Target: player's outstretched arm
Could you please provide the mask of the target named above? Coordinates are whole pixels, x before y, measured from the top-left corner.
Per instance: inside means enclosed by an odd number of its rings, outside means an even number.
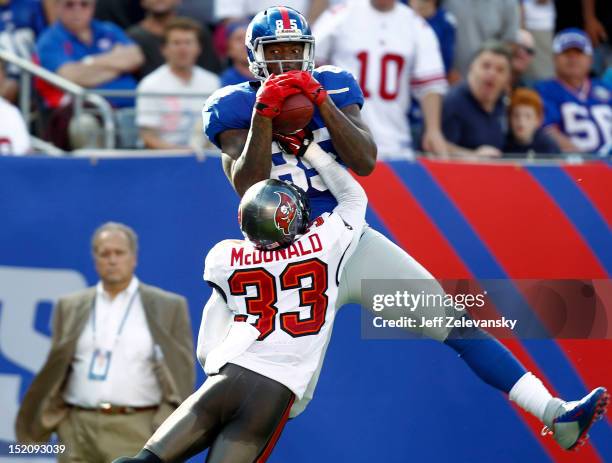
[[[367,195],[359,183],[339,164],[326,152],[316,143],[311,143],[304,155],[305,160],[311,164],[317,171],[324,181],[330,191],[339,203],[333,211],[339,214],[345,222],[356,228],[363,226],[365,222],[365,216],[367,205]]]

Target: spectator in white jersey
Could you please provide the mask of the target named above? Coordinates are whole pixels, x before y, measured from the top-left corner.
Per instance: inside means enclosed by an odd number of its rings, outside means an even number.
[[[446,154],[447,146],[440,128],[441,95],[448,89],[438,39],[427,22],[408,7],[394,0],[355,0],[345,5],[327,11],[314,26],[313,31],[316,41],[315,49],[317,64],[331,64],[349,71],[358,81],[365,97],[362,115],[370,129],[377,145],[379,160],[413,158],[412,138],[407,118],[412,93],[420,100],[425,126],[422,141],[422,150],[440,154]]]
[[[303,156],[318,172],[338,202],[332,213],[325,213],[310,222],[307,194],[291,183],[270,179],[256,183],[247,190],[239,205],[239,222],[247,241],[226,240],[216,245],[206,257],[204,278],[215,289],[204,310],[198,343],[198,358],[209,378],[155,433],[136,457],[119,459],[114,463],[183,461],[210,446],[207,463],[249,463],[266,460],[281,432],[294,402],[302,399],[321,361],[332,330],[340,276],[358,241],[364,227],[367,198],[363,189],[335,160],[316,143],[312,143]],[[248,296],[252,287],[257,290],[259,303]],[[300,307],[296,307],[298,289]]]
[[[165,29],[163,51],[166,63],[144,78],[137,87],[137,123],[145,148],[156,149],[199,148],[196,141],[201,134],[200,112],[207,95],[219,88],[219,78],[214,74],[201,68],[195,64],[200,51],[199,36],[201,28],[199,24],[189,18],[176,17],[170,20]],[[151,96],[146,93],[174,93],[178,95]],[[198,97],[187,94],[203,94]],[[181,96],[181,92],[188,95]]]

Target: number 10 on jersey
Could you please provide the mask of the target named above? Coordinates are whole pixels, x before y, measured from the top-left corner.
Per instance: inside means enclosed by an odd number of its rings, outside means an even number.
[[[380,63],[371,62],[368,51],[361,51],[356,56],[360,63],[359,80],[359,84],[363,92],[365,98],[369,98],[373,97],[373,89],[368,88],[368,82],[372,77],[371,72],[379,72],[379,83],[378,96],[384,100],[392,100],[397,98],[400,90],[400,80],[405,61],[403,56],[391,53],[384,54],[380,59]],[[393,77],[392,71],[395,67],[395,82],[389,82]],[[391,89],[389,84],[394,84]]]

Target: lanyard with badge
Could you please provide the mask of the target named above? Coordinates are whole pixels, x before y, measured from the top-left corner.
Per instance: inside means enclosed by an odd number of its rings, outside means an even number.
[[[96,298],[94,298],[92,309],[92,324],[94,349],[90,365],[88,376],[89,380],[102,381],[106,381],[109,370],[112,354],[112,352],[121,334],[129,314],[134,301],[139,292],[137,289],[132,296],[127,306],[110,349],[99,347],[96,341]]]

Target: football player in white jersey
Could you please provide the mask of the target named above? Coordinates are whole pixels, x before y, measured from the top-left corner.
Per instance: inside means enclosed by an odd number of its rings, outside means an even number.
[[[320,174],[339,204],[335,208],[310,221],[308,199],[305,193],[290,183],[277,180],[264,180],[252,186],[244,195],[239,206],[239,222],[247,240],[225,240],[214,246],[206,258],[204,278],[215,289],[204,310],[198,345],[198,357],[210,378],[177,409],[159,428],[136,457],[119,459],[115,463],[138,462],[181,462],[210,446],[207,463],[249,463],[265,461],[273,448],[287,419],[294,400],[302,398],[323,358],[334,320],[339,283],[344,266],[359,241],[365,221],[367,198],[361,186],[326,152],[313,142],[303,156]]]
[[[251,71],[260,82],[248,82],[223,88],[211,95],[203,110],[204,129],[209,139],[222,150],[223,167],[229,181],[241,197],[250,186],[264,179],[290,180],[306,192],[316,216],[333,211],[337,204],[321,172],[314,168],[302,155],[310,131],[315,142],[358,175],[369,175],[375,167],[377,151],[369,130],[361,115],[364,97],[353,75],[337,66],[314,67],[315,40],[303,15],[288,7],[270,7],[255,16],[249,25],[245,43]],[[488,333],[478,328],[455,328],[431,324],[417,329],[418,333],[440,341],[456,351],[462,359],[482,380],[506,394],[518,405],[540,419],[553,433],[555,440],[565,449],[573,449],[585,440],[587,431],[605,407],[608,395],[605,387],[596,388],[580,401],[568,402],[553,397],[538,378],[526,370],[514,355]],[[364,279],[402,279],[415,294],[425,290],[433,296],[444,296],[444,290],[427,270],[403,250],[381,234],[366,225],[340,279],[336,308],[352,302],[368,306],[369,301],[362,301],[361,283]],[[274,133],[273,119],[280,111],[286,98],[297,93],[306,96],[315,106],[314,117],[304,129],[290,135]],[[314,392],[321,365],[321,361],[301,399],[294,404],[290,413],[294,417],[303,411]],[[428,318],[450,315],[444,307],[425,307],[421,305],[411,309],[413,316]],[[383,311],[383,317],[392,317],[402,311]],[[377,5],[389,0],[376,0]],[[370,27],[366,35],[372,37]]]
[[[349,71],[358,81],[365,98],[362,116],[371,131],[378,148],[378,159],[413,158],[413,143],[407,115],[409,111],[412,93],[421,102],[425,121],[425,132],[423,136],[423,150],[441,154],[446,153],[446,145],[440,128],[441,98],[447,87],[444,68],[437,38],[428,23],[411,9],[395,0],[355,0],[345,5],[328,10],[312,28],[316,41],[315,56],[317,63],[328,63]]]

